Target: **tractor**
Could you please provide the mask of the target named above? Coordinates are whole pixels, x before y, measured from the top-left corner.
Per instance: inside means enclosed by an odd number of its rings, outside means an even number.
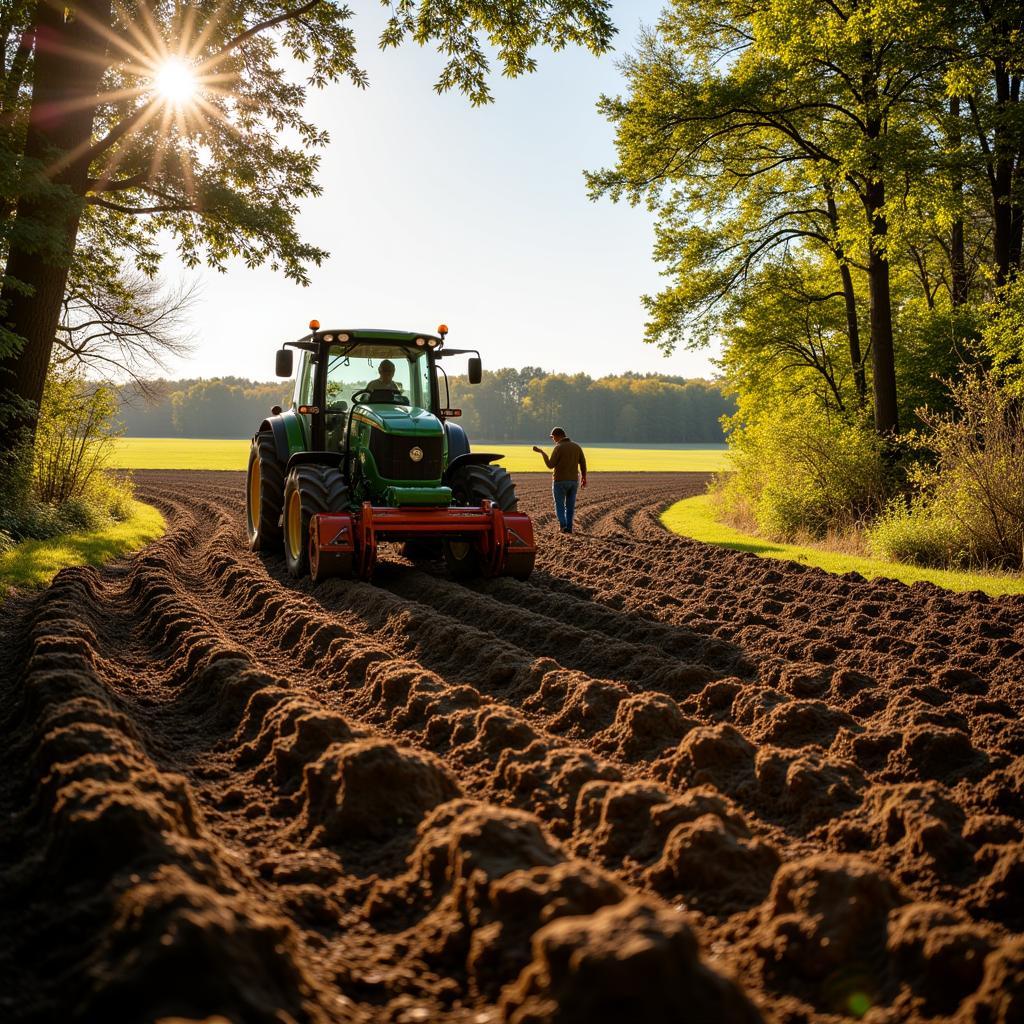
[[[454,578],[510,576],[525,580],[533,569],[536,551],[530,517],[518,511],[515,486],[508,472],[495,464],[503,455],[471,451],[466,431],[455,420],[462,412],[452,408],[443,359],[468,355],[468,381],[479,384],[482,373],[479,351],[446,348],[447,326],[431,334],[373,329],[322,330],[314,319],[309,334],[282,347],[276,354],[276,375],[295,378],[293,401],[286,411],[276,405],[252,438],[246,486],[247,532],[251,549],[268,553],[283,548],[289,573],[297,578],[309,573],[315,582],[332,577],[372,579],[380,543],[399,542],[406,557],[415,560],[444,559]],[[445,402],[440,401],[443,379]]]

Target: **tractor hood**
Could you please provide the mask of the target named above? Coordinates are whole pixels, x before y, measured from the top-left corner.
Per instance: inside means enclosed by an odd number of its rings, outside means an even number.
[[[427,410],[414,406],[397,406],[382,404],[358,404],[353,411],[353,417],[387,433],[401,435],[413,435],[422,437],[439,436],[443,435],[443,427],[440,420]]]

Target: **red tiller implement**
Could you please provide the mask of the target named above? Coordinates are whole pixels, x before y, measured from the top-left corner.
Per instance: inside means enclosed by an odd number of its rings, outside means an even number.
[[[309,562],[314,583],[332,577],[354,577],[370,581],[376,565],[378,544],[383,541],[440,540],[449,545],[465,545],[475,554],[481,575],[486,577],[509,576],[525,578],[532,570],[536,550],[531,519],[522,512],[504,512],[493,502],[485,500],[478,506],[422,507],[380,507],[365,501],[356,513],[320,513],[310,517]]]

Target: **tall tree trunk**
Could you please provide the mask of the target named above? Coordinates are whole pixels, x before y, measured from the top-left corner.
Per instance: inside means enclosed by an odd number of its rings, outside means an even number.
[[[1021,164],[1024,159],[1024,133],[1018,124],[1020,104],[1021,80],[1007,71],[1005,60],[997,56],[993,62],[993,75],[996,103],[991,154],[990,180],[993,196],[994,237],[993,241],[997,286],[1005,285],[1021,268],[1021,240],[1024,215],[1017,192],[1020,184]],[[1001,21],[994,24],[1010,38],[1012,26]]]
[[[867,393],[866,373],[860,345],[859,328],[855,294],[852,277],[842,246],[837,243],[833,248],[839,267],[842,284],[846,315],[849,353],[859,404],[862,408],[866,403]],[[837,206],[831,190],[827,188],[826,195],[827,210],[834,236],[838,238],[839,219]]]
[[[887,231],[887,221],[884,215],[884,183],[872,182],[865,191],[864,202],[870,229],[870,250],[868,272],[870,299],[870,331],[873,374],[872,378],[876,429],[883,435],[895,434],[899,429],[890,286],[890,269],[885,250]]]
[[[956,308],[966,304],[969,290],[965,250],[965,233],[962,212],[958,212],[951,229],[950,246],[950,285],[952,306]],[[960,129],[960,99],[954,96],[950,101],[950,141],[954,159],[952,179],[953,200],[957,210],[961,211],[963,192],[963,176],[960,162],[961,158],[962,133]]]
[[[81,155],[92,136],[96,96],[104,68],[105,41],[91,26],[111,24],[111,0],[85,0],[76,9],[42,1],[36,7],[34,33],[36,48],[33,72],[33,89],[24,152],[26,164],[40,175],[37,187],[29,188],[18,200],[0,304],[5,327],[23,340],[18,351],[0,360],[0,396],[13,413],[0,422],[0,445],[5,450],[33,435],[77,234],[88,175],[88,160]],[[46,183],[62,187],[61,196]]]
[[[852,277],[849,267],[845,262],[840,262],[840,270],[846,314],[849,352],[859,404],[863,408],[867,400],[867,392],[866,371],[860,345],[859,326],[855,294]]]

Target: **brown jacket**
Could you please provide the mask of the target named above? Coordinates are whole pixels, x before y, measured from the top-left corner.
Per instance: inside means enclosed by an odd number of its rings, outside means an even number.
[[[586,461],[583,449],[576,443],[567,437],[556,443],[550,456],[542,453],[546,465],[553,470],[553,481],[575,481],[580,473],[585,479],[587,472]]]

